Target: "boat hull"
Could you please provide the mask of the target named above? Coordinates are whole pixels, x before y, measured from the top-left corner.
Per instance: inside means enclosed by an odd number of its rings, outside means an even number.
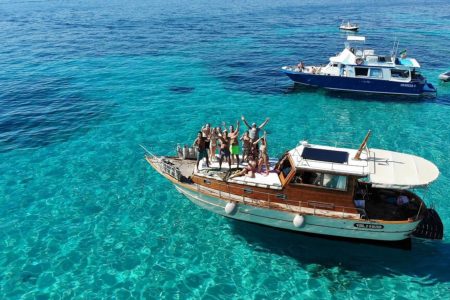
[[[450,80],[450,75],[442,74],[440,76],[439,74],[439,79],[445,82],[449,82]]]
[[[377,93],[399,95],[404,95],[419,96],[428,93],[433,93],[436,91],[432,85],[426,82],[402,82],[374,79],[337,76],[320,75],[284,70],[282,71],[293,81],[297,83],[334,90],[371,93]]]
[[[341,30],[351,31],[355,32],[358,31],[359,27],[342,27],[342,26],[338,28]]]
[[[177,190],[188,198],[191,202],[207,210],[220,215],[239,220],[292,231],[318,235],[345,238],[364,240],[381,241],[402,241],[410,238],[419,222],[405,222],[383,223],[372,221],[330,217],[315,215],[304,215],[303,223],[300,227],[295,226],[293,221],[297,214],[292,212],[270,209],[261,207],[257,207],[243,203],[237,203],[235,208],[232,213],[227,212],[226,206],[228,202],[182,186],[183,185],[174,184]]]

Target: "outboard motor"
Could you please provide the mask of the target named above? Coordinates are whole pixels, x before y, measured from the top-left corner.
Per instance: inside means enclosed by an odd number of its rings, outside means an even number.
[[[433,208],[429,208],[425,211],[423,220],[419,224],[413,234],[415,237],[427,239],[443,239],[443,224],[437,212]]]

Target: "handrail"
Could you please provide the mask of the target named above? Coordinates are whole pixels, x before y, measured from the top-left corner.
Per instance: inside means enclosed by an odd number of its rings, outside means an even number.
[[[341,168],[336,167],[341,166],[351,167],[355,168],[361,171],[349,172],[347,169],[346,172],[350,173],[354,173],[363,175],[367,175],[368,171],[370,170],[369,165],[369,160],[370,159],[362,160],[358,161],[367,163],[364,165],[359,165],[351,163],[349,164],[343,164],[330,162],[320,161],[316,160],[306,159],[302,157],[297,149],[298,146],[302,146],[299,143],[294,149],[294,155],[290,155],[293,159],[297,166],[301,167],[302,166],[310,167],[312,168],[309,162],[313,162],[316,164],[320,164],[330,166],[331,164],[331,171],[341,172],[345,171]],[[369,148],[365,146],[364,151],[368,158],[370,158],[371,153]]]
[[[336,205],[332,203],[318,201],[314,201],[284,200],[282,202],[278,202],[271,200],[271,197],[277,198],[277,193],[271,193],[260,191],[256,191],[252,189],[252,195],[262,195],[265,200],[259,199],[252,197],[247,197],[244,190],[249,188],[236,186],[232,187],[241,191],[243,195],[234,194],[230,192],[230,185],[217,181],[216,184],[220,186],[226,186],[227,191],[223,191],[209,187],[197,184],[197,192],[202,190],[209,192],[218,193],[219,198],[232,201],[235,199],[242,199],[243,204],[247,199],[251,199],[251,203],[255,206],[255,200],[261,206],[269,208],[285,204],[285,209],[295,213],[299,212],[293,208],[300,208],[313,209],[313,215],[317,215],[317,210],[329,210],[338,213],[342,211],[341,218],[345,218],[345,213],[353,214],[356,209],[355,207]],[[224,192],[226,195],[224,198]]]
[[[178,180],[182,179],[181,178],[181,172],[178,167],[171,165],[168,163],[164,161],[164,159],[155,155],[147,149],[142,145],[139,145],[147,152],[146,156],[155,161],[155,163],[159,165],[158,166],[161,172],[165,173]]]
[[[360,144],[349,142],[333,140],[335,141],[332,141],[324,139],[314,139],[314,143],[310,143],[307,139],[303,139],[298,142],[297,147],[300,146],[302,141],[308,141],[309,145],[325,146],[337,148],[342,148],[354,150],[356,151],[360,145]]]
[[[343,172],[352,174],[356,174],[367,175],[367,173],[369,169],[369,165],[368,160],[366,165],[346,164],[335,163],[331,162],[327,162],[314,160],[302,158],[296,160],[297,167],[304,167],[315,168],[311,166],[309,162],[313,162],[312,161],[316,164],[329,165],[327,166],[331,165],[331,171],[339,172]],[[358,171],[351,172],[342,168],[338,168],[337,166],[341,166],[352,167],[362,171]],[[322,170],[325,172],[327,169]]]

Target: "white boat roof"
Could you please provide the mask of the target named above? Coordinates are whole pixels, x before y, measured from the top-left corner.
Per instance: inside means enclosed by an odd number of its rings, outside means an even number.
[[[419,68],[420,68],[420,64],[418,63],[416,59],[412,58],[399,58],[400,65],[408,67]]]
[[[379,149],[370,149],[369,152],[363,151],[359,160],[353,159],[358,150],[353,149],[316,145],[301,142],[301,144],[289,152],[295,163],[296,168],[314,171],[327,172],[364,177],[375,187],[405,189],[416,187],[425,186],[434,181],[439,175],[439,171],[437,167],[429,161],[417,156]]]
[[[413,155],[378,149],[370,149],[371,169],[369,179],[375,187],[386,187],[404,189],[425,186],[436,180],[439,175],[439,169],[431,162],[423,158]]]
[[[356,64],[356,56],[348,49],[346,48],[336,56],[332,57],[330,57],[330,62],[337,63],[353,65]]]
[[[351,35],[347,36],[347,41],[365,41],[365,37],[363,36],[349,36]]]

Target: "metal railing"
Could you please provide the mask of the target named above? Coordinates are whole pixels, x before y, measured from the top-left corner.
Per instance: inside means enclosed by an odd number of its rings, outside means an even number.
[[[196,184],[197,193],[205,193],[223,200],[248,204],[254,206],[273,209],[276,208],[295,213],[305,213],[315,215],[328,215],[337,216],[344,218],[355,217],[356,212],[358,211],[356,207],[344,206],[336,205],[332,203],[309,200],[310,201],[289,200],[285,194],[280,191],[273,193],[264,192],[255,190],[250,187],[240,187],[234,186],[230,188],[230,185],[220,182],[216,182],[215,184],[225,188],[225,192],[223,189],[214,189],[200,184]],[[236,194],[231,192],[230,189],[236,190],[240,190],[241,195]],[[278,199],[282,201],[274,201],[274,199]]]
[[[160,171],[176,179],[176,180],[180,180],[181,178],[181,172],[178,167],[175,166],[164,160],[164,157],[159,157],[155,155],[147,149],[144,146],[140,145],[146,152],[146,158],[148,158],[157,165]]]
[[[297,148],[299,145],[293,150],[295,155],[291,155],[291,156],[295,162],[297,167],[305,166],[307,167],[311,167],[309,161],[313,162],[318,165],[329,166],[323,170],[329,170],[339,172],[343,172],[343,171],[352,173],[360,175],[367,175],[369,171],[369,159],[364,160],[360,160],[361,162],[365,162],[365,165],[350,164],[346,164],[329,162],[315,160],[311,160],[303,158]],[[370,158],[371,153],[368,147],[365,151],[368,158]],[[359,171],[349,172],[348,167],[354,168]],[[315,146],[315,144],[311,144],[309,145]],[[331,170],[329,167],[331,165]]]

